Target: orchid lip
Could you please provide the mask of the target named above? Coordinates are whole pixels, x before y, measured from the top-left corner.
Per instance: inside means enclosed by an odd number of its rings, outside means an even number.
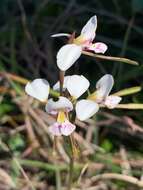
[[[63,111],[68,112],[72,110],[73,110],[73,105],[71,101],[67,98],[62,96],[61,95],[57,101],[54,101],[52,98],[50,99],[49,100],[47,103],[45,108],[47,113],[52,114],[53,110],[57,115],[58,111]]]

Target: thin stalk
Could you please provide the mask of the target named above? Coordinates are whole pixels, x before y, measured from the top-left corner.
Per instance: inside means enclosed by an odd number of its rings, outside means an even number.
[[[72,150],[70,155],[68,156],[70,156],[69,171],[69,177],[68,186],[68,190],[71,190],[72,188],[73,179],[74,165],[74,156],[75,148],[72,136],[70,136],[70,140],[71,150]]]
[[[70,157],[69,170],[69,177],[68,186],[68,190],[71,190],[72,188],[73,177],[74,165],[74,161],[73,156]]]
[[[60,170],[56,170],[56,190],[61,190],[61,181]]]
[[[62,95],[63,91],[64,78],[65,72],[64,71],[60,71],[59,74],[60,88],[60,95]]]

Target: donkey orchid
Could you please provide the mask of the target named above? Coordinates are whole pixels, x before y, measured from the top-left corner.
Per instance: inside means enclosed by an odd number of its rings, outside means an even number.
[[[70,76],[66,76],[64,80],[64,85],[63,85],[65,89],[67,89],[72,98],[72,99],[76,100],[77,99],[85,92],[86,92],[89,87],[90,83],[89,82],[84,76],[80,75],[72,75]],[[82,99],[82,100],[77,101],[77,102],[75,106],[76,115],[79,120],[83,121],[90,118],[91,117],[98,111],[99,107],[97,103],[91,100]],[[58,90],[59,90],[59,82],[57,82],[53,87],[53,89]]]
[[[108,108],[112,109],[116,107],[118,105],[122,98],[118,96],[110,95],[108,94],[111,92],[114,82],[114,80],[112,76],[113,75],[107,74],[105,75],[100,79],[99,80],[96,84],[96,89],[97,89],[90,97],[89,95],[89,99],[95,100],[97,103],[108,107]]]
[[[55,136],[59,136],[63,135],[68,136],[76,129],[76,126],[71,123],[68,118],[68,112],[73,110],[73,106],[71,102],[66,97],[60,96],[58,100],[56,101],[52,100],[54,99],[49,99],[49,100],[46,105],[46,112],[52,115],[56,115],[56,122],[49,127],[49,131]]]
[[[50,87],[48,81],[47,81],[44,79],[36,79],[31,82],[28,82],[25,88],[26,93],[36,99],[43,102],[47,101],[46,108],[45,108],[48,113],[52,115],[56,115],[57,117],[56,121],[53,125],[49,127],[49,131],[54,135],[58,136],[63,135],[68,136],[75,130],[76,126],[69,122],[68,117],[68,112],[72,110],[73,110],[73,104],[65,97],[60,96],[57,102],[52,99],[46,100],[48,99],[49,91]]]
[[[59,51],[57,55],[57,64],[60,70],[65,71],[70,68],[81,55],[82,53],[82,51],[93,51],[96,53],[105,53],[107,49],[107,45],[101,42],[93,43],[92,43],[96,35],[97,23],[97,19],[96,15],[95,15],[91,17],[82,29],[80,34],[77,38],[73,39],[73,40],[72,44],[68,44],[63,46]],[[60,33],[58,34],[52,35],[52,37],[68,36],[69,37],[72,35],[64,33]]]

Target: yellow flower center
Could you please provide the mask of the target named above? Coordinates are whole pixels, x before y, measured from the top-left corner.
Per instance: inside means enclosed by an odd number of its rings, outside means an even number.
[[[57,120],[58,123],[62,123],[65,122],[66,118],[66,116],[64,112],[63,111],[59,111],[58,115]]]
[[[89,95],[87,99],[95,101],[97,98],[97,92],[96,91],[94,92],[93,93]]]
[[[79,36],[73,40],[73,43],[77,45],[82,45],[85,41],[84,37],[81,35]]]

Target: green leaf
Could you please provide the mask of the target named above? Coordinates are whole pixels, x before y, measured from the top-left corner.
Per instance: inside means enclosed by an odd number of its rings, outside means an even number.
[[[141,91],[141,87],[140,86],[136,86],[136,87],[127,88],[119,91],[111,95],[121,96],[124,96],[136,93],[140,91]]]
[[[113,146],[111,142],[107,139],[105,139],[101,145],[101,146],[106,152],[110,152],[112,150]]]
[[[4,115],[9,112],[13,110],[14,110],[14,106],[10,104],[9,104],[4,103],[0,105],[0,116]]]
[[[132,0],[132,8],[134,12],[139,12],[143,11],[143,0]]]
[[[130,103],[128,104],[119,104],[115,107],[117,108],[122,109],[143,109],[143,104]]]
[[[24,140],[20,134],[17,134],[13,136],[9,139],[8,143],[11,150],[15,151],[24,147],[25,145],[25,144]]]

